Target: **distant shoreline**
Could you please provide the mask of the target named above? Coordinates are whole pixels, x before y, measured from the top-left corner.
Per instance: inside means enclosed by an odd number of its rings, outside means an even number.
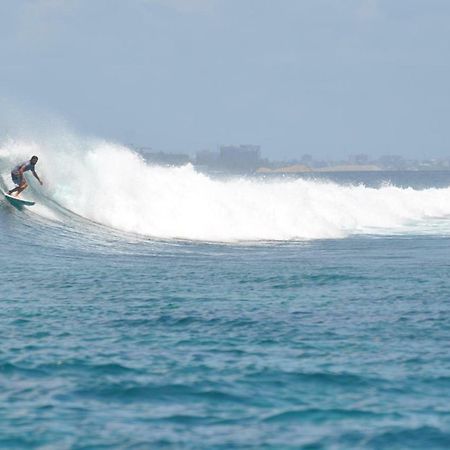
[[[263,167],[257,169],[255,173],[262,174],[303,174],[308,173],[312,174],[317,173],[334,173],[357,172],[448,172],[450,169],[442,168],[422,168],[400,169],[391,169],[383,168],[373,165],[341,165],[317,168],[311,168],[307,166],[299,165],[294,165],[274,169]]]
[[[276,174],[285,173],[300,173],[323,172],[364,172],[383,171],[380,167],[373,165],[340,165],[327,167],[317,168],[311,168],[305,165],[297,164],[295,165],[287,166],[279,168],[274,169],[263,167],[256,170],[257,173],[278,173]]]

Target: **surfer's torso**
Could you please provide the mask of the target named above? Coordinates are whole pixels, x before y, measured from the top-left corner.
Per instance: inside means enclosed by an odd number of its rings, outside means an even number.
[[[21,173],[32,170],[30,171],[34,172],[35,168],[35,165],[30,162],[32,161],[26,161],[19,164],[15,167],[14,168],[11,173],[17,175],[18,175],[21,168],[23,168]]]

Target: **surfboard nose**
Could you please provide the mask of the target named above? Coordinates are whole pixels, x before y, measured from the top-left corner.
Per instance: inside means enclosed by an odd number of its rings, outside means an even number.
[[[3,194],[7,201],[14,206],[21,206],[19,207],[26,206],[31,206],[36,205],[34,201],[27,200],[15,197],[12,196],[5,192],[3,192]]]

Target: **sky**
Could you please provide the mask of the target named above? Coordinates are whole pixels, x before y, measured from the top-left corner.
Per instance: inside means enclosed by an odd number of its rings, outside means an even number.
[[[0,134],[9,132],[4,118],[32,116],[60,118],[80,133],[164,151],[193,153],[205,149],[216,150],[220,144],[260,144],[263,156],[273,159],[293,159],[309,153],[318,158],[339,158],[362,152],[374,157],[388,153],[417,158],[450,156],[450,0],[0,0]]]

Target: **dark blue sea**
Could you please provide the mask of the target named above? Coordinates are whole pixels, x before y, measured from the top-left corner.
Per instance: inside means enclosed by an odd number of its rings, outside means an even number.
[[[26,196],[36,200],[36,206],[19,211],[4,200],[0,201],[0,447],[7,449],[187,449],[200,450],[257,449],[374,449],[450,449],[450,173],[364,174],[286,179],[238,179],[216,180],[191,168],[171,169],[142,167],[142,178],[151,178],[143,188],[148,200],[109,186],[106,177],[100,193],[66,185],[47,171],[42,160],[44,188],[32,185]],[[98,164],[93,153],[84,164]]]

